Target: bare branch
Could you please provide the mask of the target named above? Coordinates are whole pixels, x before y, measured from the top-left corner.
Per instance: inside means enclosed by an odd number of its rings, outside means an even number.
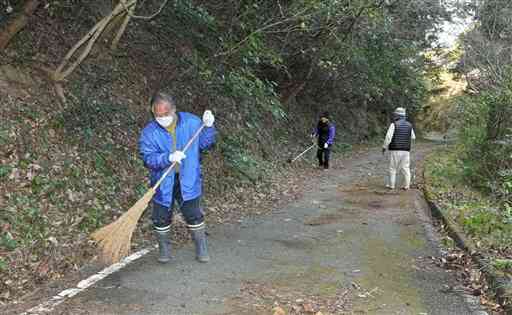
[[[137,19],[141,19],[148,20],[152,19],[161,13],[161,12],[168,2],[168,0],[164,0],[160,7],[159,8],[156,12],[148,16],[143,16],[135,15],[133,14],[134,10],[131,10],[124,2],[126,1],[121,1],[122,6],[123,5],[126,12],[131,18]]]
[[[132,17],[133,12],[135,11],[136,5],[133,5],[129,10],[124,19],[123,24],[122,24],[113,40],[111,46],[111,50],[116,50],[121,37],[124,33],[128,24]]]
[[[258,33],[260,33],[266,30],[282,24],[302,18],[304,18],[305,17],[301,15],[307,11],[307,9],[303,10],[290,17],[273,23],[268,24],[252,32],[234,46],[228,50],[223,52],[218,53],[215,55],[216,57],[220,56],[229,55],[237,51],[242,47],[245,42],[249,40],[252,36]],[[307,17],[311,15],[306,15],[306,17]]]
[[[74,70],[89,54],[94,44],[105,29],[106,27],[115,17],[124,12],[124,6],[129,8],[136,5],[137,0],[130,0],[125,4],[126,0],[124,0],[119,4],[118,4],[110,14],[101,20],[80,40],[70,49],[53,75],[53,79],[56,81],[61,81],[74,71]],[[87,44],[77,59],[69,67],[68,64],[71,58],[86,42]],[[68,69],[64,70],[67,65]]]

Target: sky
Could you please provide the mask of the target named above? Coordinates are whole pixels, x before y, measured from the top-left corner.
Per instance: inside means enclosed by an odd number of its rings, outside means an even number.
[[[470,16],[464,18],[453,15],[453,21],[449,22],[444,22],[442,26],[442,31],[439,35],[439,44],[444,47],[450,48],[454,46],[459,35],[469,28],[472,22],[473,22],[473,18]],[[462,2],[461,0],[446,0],[448,5]]]
[[[454,46],[459,35],[465,31],[472,23],[472,19],[470,18],[463,19],[459,18],[455,18],[452,22],[445,22],[442,26],[442,31],[439,35],[439,41],[438,41],[441,46],[449,48]]]

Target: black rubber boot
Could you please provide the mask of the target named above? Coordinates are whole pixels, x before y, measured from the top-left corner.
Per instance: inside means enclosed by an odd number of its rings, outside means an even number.
[[[158,242],[159,253],[158,262],[163,263],[167,263],[172,259],[171,252],[172,248],[170,240],[168,231],[162,232],[158,231],[154,231]]]
[[[191,234],[195,244],[196,254],[196,259],[200,262],[207,263],[210,259],[210,258],[208,254],[207,244],[207,240],[205,228],[204,226],[198,229],[191,229]]]

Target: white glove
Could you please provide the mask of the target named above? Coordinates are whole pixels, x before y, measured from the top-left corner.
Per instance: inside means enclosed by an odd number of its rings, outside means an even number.
[[[327,149],[329,145],[327,144],[329,143],[325,143],[324,146],[325,149]]]
[[[184,152],[180,151],[177,150],[169,155],[169,161],[173,163],[173,162],[180,163],[181,163],[182,160],[186,158],[186,156]]]
[[[214,123],[215,119],[214,116],[210,110],[206,110],[203,115],[203,119],[202,117],[203,122],[206,127],[212,127]]]

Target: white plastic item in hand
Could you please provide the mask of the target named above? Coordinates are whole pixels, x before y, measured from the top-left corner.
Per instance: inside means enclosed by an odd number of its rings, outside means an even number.
[[[202,117],[203,122],[206,127],[212,127],[214,123],[215,119],[215,118],[211,111],[210,110],[206,110],[203,115],[203,119]]]

